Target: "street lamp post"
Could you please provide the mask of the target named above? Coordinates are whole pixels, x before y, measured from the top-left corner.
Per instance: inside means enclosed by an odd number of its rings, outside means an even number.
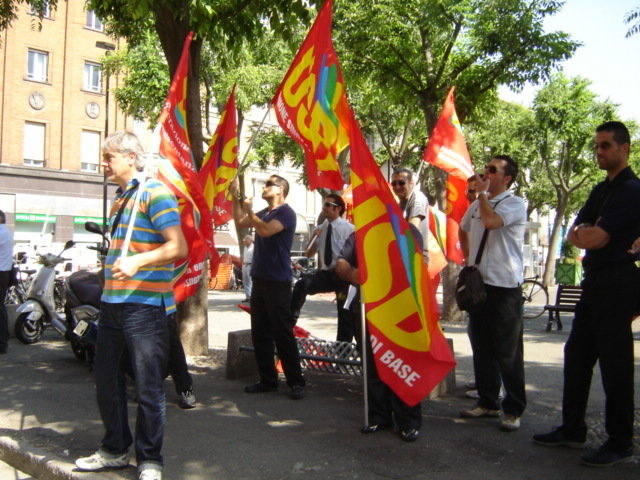
[[[105,117],[104,138],[108,137],[109,121],[109,74],[105,70]],[[103,213],[103,219],[102,230],[105,234],[107,230],[107,202],[108,190],[106,173],[103,168]],[[98,48],[105,50],[105,56],[109,55],[110,51],[114,51],[116,47],[114,44],[102,41],[97,41],[94,45]],[[105,240],[103,239],[102,247],[105,248]]]

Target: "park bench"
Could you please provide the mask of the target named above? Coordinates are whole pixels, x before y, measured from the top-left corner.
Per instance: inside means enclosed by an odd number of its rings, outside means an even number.
[[[545,305],[544,309],[548,312],[548,319],[546,327],[546,331],[548,332],[552,330],[554,318],[559,332],[563,327],[560,316],[560,313],[568,313],[575,312],[575,307],[581,296],[582,292],[582,286],[564,285],[558,285],[555,303]]]

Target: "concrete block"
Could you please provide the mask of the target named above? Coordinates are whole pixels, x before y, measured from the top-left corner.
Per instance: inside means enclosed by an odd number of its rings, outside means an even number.
[[[228,333],[227,353],[226,370],[225,375],[227,379],[232,380],[249,376],[258,376],[258,371],[253,351],[243,351],[239,347],[252,347],[251,330],[246,330],[232,331]]]
[[[456,387],[455,372],[455,366],[444,379],[432,390],[428,396],[429,399],[433,399],[455,392]],[[454,352],[453,343],[453,339],[447,338],[447,342],[453,353]]]

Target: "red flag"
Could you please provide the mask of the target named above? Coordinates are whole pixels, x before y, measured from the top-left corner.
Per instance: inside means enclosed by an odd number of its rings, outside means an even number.
[[[475,173],[473,168],[455,109],[453,93],[456,87],[452,87],[444,103],[442,111],[424,153],[424,160],[444,170],[449,173],[447,184],[447,224],[446,235],[447,239],[446,252],[448,259],[462,265],[463,257],[458,236],[459,223],[468,207],[468,201],[464,193],[466,189],[466,180]]]
[[[204,158],[202,166],[198,174],[204,195],[216,226],[223,225],[233,218],[232,200],[229,194],[229,187],[238,170],[238,163],[237,150],[238,146],[237,119],[234,93],[236,89],[234,85],[215,132],[210,143],[209,148]]]
[[[393,195],[374,160],[354,119],[351,129],[351,177],[353,190],[356,239],[362,294],[366,309],[373,353],[379,377],[408,405],[416,405],[442,380],[455,365],[454,357],[438,324],[437,306],[421,248],[416,241]]]
[[[212,269],[217,267],[218,256],[213,244],[213,228],[210,213],[199,182],[189,140],[186,119],[186,104],[189,49],[193,35],[192,31],[186,38],[181,58],[170,87],[168,95],[158,121],[160,134],[159,165],[158,178],[166,184],[178,199],[181,218],[181,226],[189,247],[189,256],[176,266],[179,273],[184,273],[174,283],[174,293],[178,303],[197,292],[206,259],[207,250],[210,254]]]
[[[305,151],[307,175],[311,189],[324,188],[340,191],[344,184],[336,156],[348,145],[349,139],[350,109],[347,101],[341,72],[331,39],[332,1],[327,0],[292,63],[273,99],[274,108],[279,124]]]

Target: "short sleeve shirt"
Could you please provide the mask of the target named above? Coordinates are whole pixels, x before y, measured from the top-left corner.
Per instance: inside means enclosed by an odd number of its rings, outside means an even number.
[[[605,265],[618,264],[627,264],[634,261],[635,257],[627,252],[634,240],[640,236],[640,181],[630,168],[623,169],[611,182],[607,179],[595,186],[585,204],[578,214],[575,224],[586,223],[597,225],[607,232],[611,236],[608,244],[599,249],[587,250],[583,263],[586,272],[593,271]]]
[[[526,207],[523,199],[507,191],[489,200],[492,207],[503,220],[503,226],[489,231],[479,268],[485,283],[489,285],[506,288],[514,288],[520,285],[523,279],[523,247],[526,222]],[[460,224],[462,230],[470,233],[469,261],[474,263],[485,228],[480,217],[480,204],[476,199],[467,210]]]
[[[14,246],[13,233],[6,224],[0,224],[0,271],[10,271],[12,267],[13,259],[13,252]]]
[[[429,231],[429,205],[427,197],[420,191],[414,189],[404,205],[400,205],[406,220],[408,221],[412,218],[417,217],[421,217],[420,225],[418,229],[423,238],[425,246],[423,250],[423,256],[426,262],[428,259],[428,249],[426,248]]]
[[[320,254],[320,259],[321,269],[328,270],[335,268],[335,263],[346,240],[354,230],[354,226],[343,218],[339,217],[332,222],[331,221],[332,231],[331,241],[332,245],[332,261],[330,265],[324,265],[324,255],[327,232],[327,228],[323,229],[318,238],[318,251]]]
[[[147,266],[140,269],[131,279],[123,280],[114,279],[111,271],[116,260],[121,257],[123,245],[136,195],[128,200],[113,235],[105,264],[105,286],[101,300],[107,303],[135,303],[165,307],[167,314],[175,312],[175,302],[173,293],[174,263],[161,266]],[[139,203],[127,256],[154,250],[166,242],[160,232],[168,227],[181,225],[176,197],[158,180],[147,180],[141,187]],[[133,179],[127,186],[124,192],[120,191],[116,199],[110,221],[115,222],[115,215],[127,193],[139,183],[137,179]]]
[[[256,235],[251,273],[251,277],[262,280],[278,282],[291,282],[292,278],[291,258],[290,254],[297,221],[295,211],[287,204],[283,204],[272,210],[264,209],[256,214],[263,222],[268,223],[272,220],[277,220],[284,226],[283,230],[274,235],[267,237]]]

